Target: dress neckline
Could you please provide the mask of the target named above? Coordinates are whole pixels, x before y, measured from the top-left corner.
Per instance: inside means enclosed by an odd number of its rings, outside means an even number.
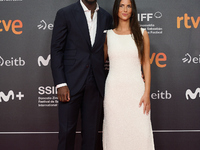
[[[130,35],[132,34],[117,34],[112,28],[112,32],[117,35],[121,36],[125,36]]]

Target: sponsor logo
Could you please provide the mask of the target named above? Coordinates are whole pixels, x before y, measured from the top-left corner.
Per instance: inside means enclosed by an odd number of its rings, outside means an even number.
[[[158,19],[162,17],[162,13],[158,11],[154,13],[138,13],[138,21],[151,21],[149,20],[155,17],[157,19]]]
[[[151,94],[151,99],[155,99],[168,100],[172,98],[172,94],[167,91],[168,90],[162,91],[157,90],[159,91],[156,92]]]
[[[40,86],[38,89],[38,94],[42,95],[46,94],[47,95],[53,94],[57,94],[57,91],[55,87],[53,86],[49,86],[43,87],[45,86]]]
[[[150,64],[153,65],[155,61],[155,65],[160,68],[164,68],[168,65],[166,63],[167,59],[167,55],[164,53],[160,52],[160,53],[155,54],[157,53],[152,53],[151,57],[150,58]],[[104,65],[104,69],[107,70],[109,70],[109,61],[107,60]]]
[[[23,24],[21,20],[12,20],[14,21],[10,20],[6,21],[4,20],[0,20],[0,24],[4,25],[2,26],[4,27],[0,28],[0,32],[4,32],[2,31],[8,32],[10,29],[14,34],[18,35],[22,34],[23,31],[22,30]]]
[[[187,100],[189,100],[189,98],[192,99],[196,99],[197,95],[198,96],[200,97],[200,88],[197,88],[194,93],[189,89],[187,89],[185,95]]]
[[[162,14],[160,11],[158,11],[154,13],[139,13],[138,16],[138,21],[140,21],[141,25],[140,25],[141,27],[146,29],[149,35],[150,34],[162,34],[163,32],[163,28],[161,27],[156,26],[153,22],[152,24],[151,21],[153,18],[158,19],[162,18],[163,15]]]
[[[200,55],[197,57],[193,57],[188,53],[186,53],[184,58],[182,59],[183,63],[189,63],[187,64],[191,63],[198,64],[200,63]]]
[[[200,16],[198,16],[196,20],[193,16],[189,17],[187,13],[185,13],[184,16],[180,17],[177,17],[177,27],[178,29],[181,28],[181,25],[188,29],[193,28],[191,27],[195,28],[198,28],[200,20]]]
[[[138,21],[151,21],[149,20],[153,18],[153,13],[139,13],[138,16]]]
[[[158,19],[162,17],[162,13],[158,11],[154,14],[155,18],[157,18]]]
[[[37,25],[38,29],[41,30],[39,29],[43,30],[47,30],[45,29],[52,30],[53,30],[54,25],[52,23],[48,24],[43,20],[41,20],[39,25]]]
[[[24,66],[25,65],[25,61],[20,57],[19,58],[15,58],[11,57],[11,58],[7,60],[3,59],[0,55],[0,66],[9,66],[7,67],[18,66],[16,67]]]
[[[39,93],[38,102],[38,107],[57,107],[59,102],[58,99],[58,97],[54,95],[57,94],[57,91],[55,87],[53,86],[41,86],[39,87],[38,88],[38,95]]]
[[[41,65],[46,66],[48,66],[49,63],[51,58],[50,53],[47,58],[48,59],[44,59],[44,57],[40,56],[38,58],[38,66],[43,66]]]
[[[161,53],[155,54],[157,53],[152,53],[150,60],[150,64],[152,64],[154,61],[155,63],[159,68],[163,68],[167,66],[166,61],[167,61],[167,57],[165,53]]]
[[[3,102],[7,102],[11,99],[12,100],[14,100],[15,95],[13,90],[10,90],[7,95],[3,92],[1,90],[0,95],[0,102],[5,101]],[[21,93],[23,92],[18,92],[18,94],[16,94],[16,98],[18,98],[18,100],[21,100],[24,96],[25,95]]]

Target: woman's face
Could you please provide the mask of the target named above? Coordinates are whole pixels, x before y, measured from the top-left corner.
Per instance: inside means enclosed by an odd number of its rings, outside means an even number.
[[[118,15],[119,19],[124,20],[125,21],[130,19],[132,12],[132,5],[130,0],[121,0],[119,7]]]

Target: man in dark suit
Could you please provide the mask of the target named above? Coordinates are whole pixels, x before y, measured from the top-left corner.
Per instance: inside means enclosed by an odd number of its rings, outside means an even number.
[[[73,150],[74,146],[76,127],[79,111],[80,109],[81,113],[82,141],[82,150],[95,150],[98,131],[102,109],[104,90],[105,77],[104,70],[104,57],[103,46],[106,35],[106,30],[110,29],[112,21],[112,17],[104,10],[98,6],[96,0],[81,0],[76,3],[61,9],[57,12],[54,24],[51,47],[51,65],[54,82],[58,90],[59,108],[59,139],[58,150]]]

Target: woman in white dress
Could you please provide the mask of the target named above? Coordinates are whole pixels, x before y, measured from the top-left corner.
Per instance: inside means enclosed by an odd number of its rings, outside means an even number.
[[[114,29],[112,30],[108,30],[104,48],[105,59],[109,57],[110,66],[108,75],[106,81],[105,91],[104,108],[103,140],[103,150],[154,150],[154,146],[152,129],[150,117],[150,84],[151,80],[150,61],[150,43],[147,31],[141,28],[138,22],[136,6],[134,0],[115,0],[113,9]],[[141,68],[142,66],[145,82],[143,81],[141,73]]]

